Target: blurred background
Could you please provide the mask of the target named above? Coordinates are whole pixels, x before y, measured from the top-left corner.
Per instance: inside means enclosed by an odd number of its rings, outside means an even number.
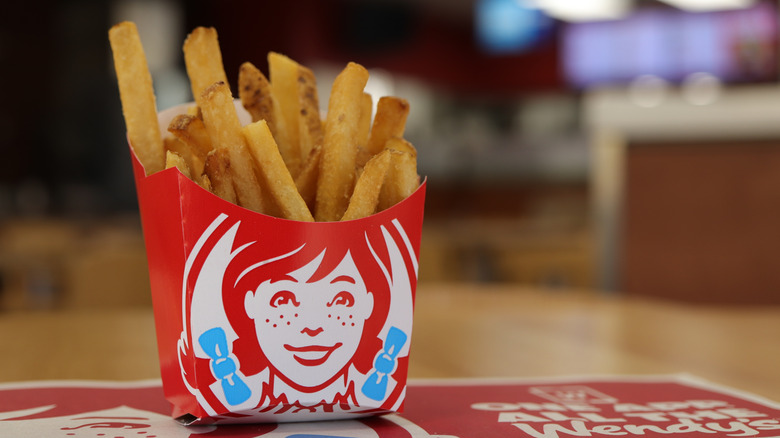
[[[429,180],[420,269],[420,282],[510,282],[555,290],[578,289],[597,294],[646,295],[693,302],[780,304],[780,87],[778,83],[778,3],[766,0],[474,0],[104,1],[71,0],[24,6],[7,4],[0,31],[3,95],[0,111],[0,310],[86,306],[149,306],[147,267],[107,30],[122,19],[137,22],[152,73],[160,109],[191,100],[181,52],[182,40],[196,25],[217,27],[228,78],[237,78],[239,64],[248,60],[267,73],[266,53],[279,51],[312,68],[317,76],[321,103],[326,104],[330,83],[348,61],[355,61],[370,69],[369,93],[405,97],[412,105],[405,136],[419,149],[419,172]]]

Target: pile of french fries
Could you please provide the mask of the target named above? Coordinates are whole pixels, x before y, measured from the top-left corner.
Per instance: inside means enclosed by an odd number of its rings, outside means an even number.
[[[136,26],[131,22],[123,22],[111,27],[109,34],[128,137],[136,155],[148,174],[173,167],[205,189],[230,202],[260,213],[298,221],[333,221],[359,219],[390,207],[410,195],[420,185],[415,149],[403,136],[409,109],[407,100],[385,95],[377,101],[376,113],[372,119],[373,97],[364,91],[369,72],[359,64],[349,63],[333,82],[325,119],[321,119],[316,78],[310,69],[281,54],[268,53],[269,78],[249,62],[241,64],[237,87],[241,104],[251,116],[252,122],[242,127],[224,69],[216,29],[199,27],[189,34],[183,45],[184,59],[195,102],[195,106],[171,120],[165,137],[159,125],[152,81]]]

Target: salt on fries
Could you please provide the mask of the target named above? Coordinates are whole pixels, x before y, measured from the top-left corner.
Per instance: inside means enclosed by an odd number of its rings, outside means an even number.
[[[407,101],[396,97],[384,96],[377,101],[377,110],[372,120],[373,97],[364,91],[369,75],[364,66],[350,62],[334,80],[324,122],[320,117],[318,92],[315,75],[310,69],[279,53],[268,53],[269,77],[250,63],[241,64],[237,85],[239,100],[251,117],[252,123],[241,126],[224,68],[216,30],[199,26],[190,33],[183,44],[184,59],[196,106],[170,121],[165,138],[161,135],[151,77],[136,26],[131,22],[123,22],[111,27],[109,35],[125,121],[131,146],[147,174],[174,167],[203,188],[230,202],[260,213],[298,221],[333,221],[359,219],[393,206],[413,193],[419,185],[416,150],[403,136],[409,109]]]

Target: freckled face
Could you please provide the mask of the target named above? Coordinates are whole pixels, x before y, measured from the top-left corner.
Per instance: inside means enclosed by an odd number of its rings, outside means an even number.
[[[261,284],[254,293],[248,292],[245,299],[247,314],[254,319],[259,344],[272,366],[294,383],[308,387],[319,386],[331,379],[351,360],[358,347],[366,320],[373,310],[373,296],[368,292],[349,252],[332,273],[315,282],[306,282],[316,270],[324,256],[324,252],[302,268],[288,274],[286,278],[272,283],[268,281]]]

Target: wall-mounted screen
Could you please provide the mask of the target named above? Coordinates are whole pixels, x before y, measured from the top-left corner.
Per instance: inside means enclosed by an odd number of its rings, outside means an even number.
[[[564,76],[570,85],[580,88],[596,85],[625,83],[643,75],[653,75],[674,83],[681,82],[690,74],[706,72],[728,83],[768,82],[777,80],[778,70],[778,10],[773,2],[761,2],[747,9],[713,12],[688,12],[676,9],[661,7],[639,9],[623,20],[565,24],[561,30],[561,58]]]

